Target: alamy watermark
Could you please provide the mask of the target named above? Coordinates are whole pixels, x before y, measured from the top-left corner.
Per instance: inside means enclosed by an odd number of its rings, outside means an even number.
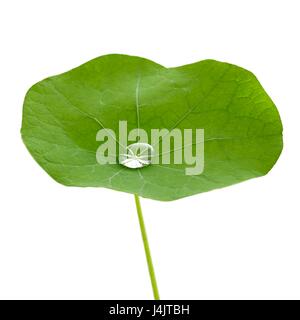
[[[204,169],[204,129],[180,129],[176,128],[171,130],[165,129],[151,129],[148,134],[143,128],[136,128],[128,131],[127,121],[119,121],[118,134],[111,129],[107,128],[100,129],[97,133],[96,140],[101,143],[96,152],[96,159],[99,164],[115,164],[119,163],[130,168],[140,168],[152,164],[185,164],[185,175],[198,175],[202,173]]]

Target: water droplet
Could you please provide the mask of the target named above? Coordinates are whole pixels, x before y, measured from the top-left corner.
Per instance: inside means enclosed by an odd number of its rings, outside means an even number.
[[[151,164],[151,160],[154,154],[154,150],[152,146],[146,143],[135,143],[128,146],[127,146],[125,154],[120,154],[119,159],[119,163],[129,168],[135,169],[140,168],[147,166]]]

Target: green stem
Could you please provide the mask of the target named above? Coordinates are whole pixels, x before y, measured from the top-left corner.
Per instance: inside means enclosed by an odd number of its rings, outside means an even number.
[[[151,281],[154,298],[156,300],[160,300],[157,284],[154,269],[150,251],[149,243],[148,242],[146,230],[143,217],[142,212],[140,201],[138,195],[134,194],[136,206],[141,232],[145,251],[148,267],[149,273]]]

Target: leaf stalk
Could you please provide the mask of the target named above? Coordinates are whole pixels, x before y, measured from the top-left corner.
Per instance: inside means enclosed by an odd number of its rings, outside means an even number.
[[[135,201],[138,217],[141,233],[144,246],[145,253],[148,266],[148,269],[153,291],[154,299],[156,300],[160,300],[158,288],[154,270],[153,262],[152,261],[150,249],[148,240],[144,221],[140,202],[139,197],[139,196],[135,194],[134,197],[135,197]]]

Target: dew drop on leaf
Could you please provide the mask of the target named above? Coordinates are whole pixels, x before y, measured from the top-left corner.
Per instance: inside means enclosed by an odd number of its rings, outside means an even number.
[[[151,160],[154,155],[154,148],[150,145],[146,143],[135,143],[128,146],[127,145],[126,151],[124,154],[120,154],[119,159],[119,163],[125,166],[126,167],[134,169],[141,168],[142,168],[151,164]]]

